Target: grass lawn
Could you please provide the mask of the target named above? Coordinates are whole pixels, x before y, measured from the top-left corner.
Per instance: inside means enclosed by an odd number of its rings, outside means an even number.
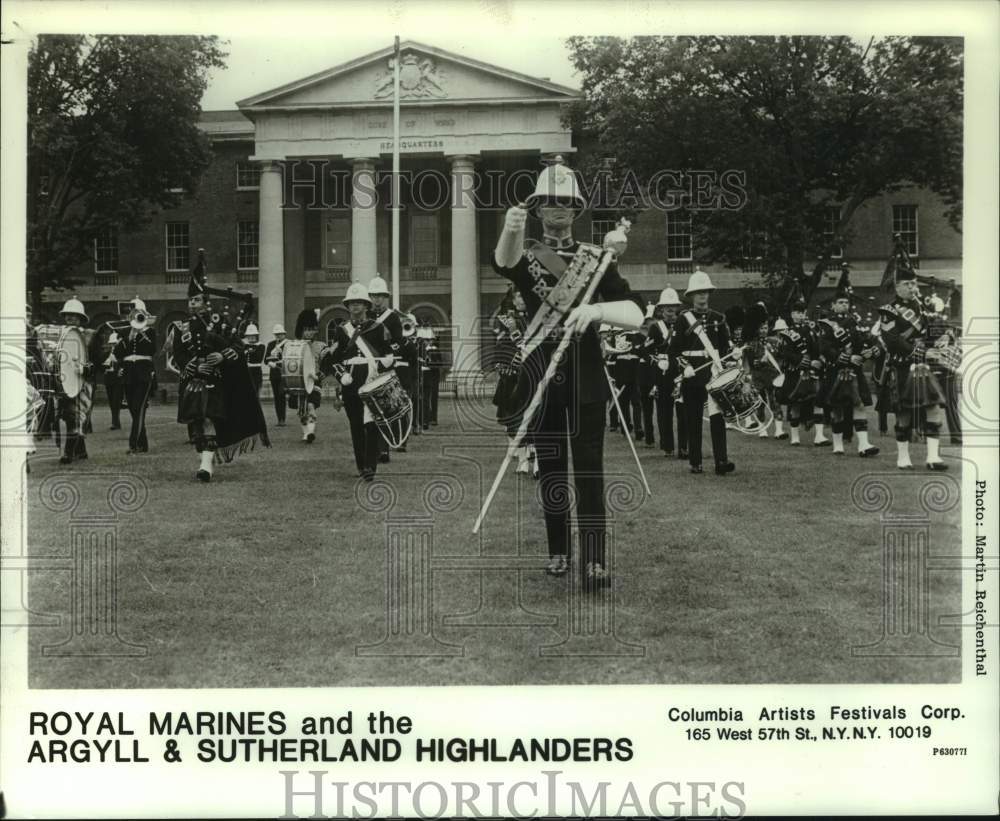
[[[615,517],[614,634],[601,634],[597,656],[550,654],[572,631],[569,616],[594,599],[568,593],[578,574],[555,580],[543,574],[545,537],[534,480],[511,473],[502,486],[479,539],[470,529],[500,460],[504,441],[489,405],[442,400],[440,426],[411,440],[409,451],[380,466],[378,484],[364,487],[356,477],[345,416],[323,403],[315,445],[304,445],[293,413],[286,428],[271,428],[273,445],[220,467],[207,487],[193,479],[198,460],[170,406],[154,405],[149,413],[150,454],[127,457],[127,430],[110,432],[107,407],[95,407],[89,461],[61,467],[48,444],[34,458],[27,480],[29,551],[34,557],[70,557],[70,514],[47,511],[40,502],[41,485],[51,473],[76,474],[83,512],[107,513],[108,488],[122,472],[142,477],[149,497],[139,512],[122,514],[117,524],[117,627],[122,640],[147,648],[140,657],[51,657],[41,648],[62,642],[70,631],[71,574],[64,568],[32,570],[29,581],[32,611],[60,616],[60,626],[31,628],[30,682],[33,687],[238,687],[453,684],[953,682],[961,678],[958,656],[852,655],[852,646],[874,643],[883,633],[882,527],[878,512],[861,512],[851,500],[852,483],[865,473],[881,473],[893,497],[891,513],[920,513],[919,488],[937,475],[922,471],[923,445],[913,446],[916,472],[896,472],[892,437],[873,437],[884,453],[873,461],[729,433],[736,474],[690,476],[684,463],[642,446],[638,449],[655,496]],[[939,617],[959,612],[959,570],[936,571],[932,563],[926,600],[931,633],[938,642],[959,645],[958,629],[937,626]],[[402,623],[406,641],[379,643],[387,633],[387,586],[425,607],[428,629]],[[960,554],[958,506],[930,516],[930,558]],[[398,532],[417,540],[433,572],[387,572],[387,538],[395,545]],[[608,433],[605,450],[606,472],[636,488],[635,468],[623,437]],[[378,509],[392,488],[397,500],[392,510]],[[960,461],[952,458],[948,481],[959,479]]]

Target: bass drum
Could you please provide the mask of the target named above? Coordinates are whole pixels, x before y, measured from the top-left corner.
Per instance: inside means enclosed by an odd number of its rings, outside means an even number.
[[[287,340],[284,345],[281,361],[282,376],[287,390],[292,392],[309,394],[313,392],[315,385],[316,363],[312,344],[307,340]]]
[[[82,330],[73,326],[64,326],[42,325],[35,329],[42,352],[46,359],[48,368],[58,382],[60,391],[70,398],[76,398],[80,393],[84,385],[83,369],[89,362],[87,339]]]

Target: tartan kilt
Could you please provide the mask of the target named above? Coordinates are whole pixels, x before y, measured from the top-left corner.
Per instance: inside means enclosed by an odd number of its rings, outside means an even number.
[[[831,406],[870,407],[872,403],[872,395],[865,376],[851,368],[838,368],[832,375],[826,379],[820,392],[820,405]]]
[[[895,368],[896,379],[894,381],[897,392],[895,407],[900,408],[924,408],[944,405],[946,401],[944,392],[936,376],[928,365],[922,363]]]
[[[782,405],[789,405],[792,401],[790,397],[797,387],[801,377],[801,371],[797,369],[789,369],[785,371],[785,379],[783,383],[780,387],[775,388],[775,397],[777,402]]]
[[[181,384],[178,401],[178,409],[177,422],[186,424],[208,418],[215,419],[225,418],[226,414],[225,405],[221,383],[207,384],[196,376]],[[204,388],[199,391],[190,391],[190,387],[198,385],[199,382]]]
[[[799,371],[793,380],[789,380],[791,374],[786,375],[786,381],[782,389],[787,391],[787,398],[784,403],[791,404],[812,402],[816,400],[818,391],[818,380],[811,373]],[[789,381],[794,385],[789,389]]]

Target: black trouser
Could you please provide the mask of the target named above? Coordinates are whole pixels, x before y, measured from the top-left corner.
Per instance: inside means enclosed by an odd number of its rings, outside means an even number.
[[[129,438],[129,450],[148,450],[148,442],[145,423],[147,406],[152,386],[152,379],[144,380],[135,379],[127,382],[125,386],[126,400],[132,421]]]
[[[432,420],[436,419],[436,409],[439,373],[435,368],[430,368],[421,372],[421,410],[420,419],[422,428],[426,428]]]
[[[250,374],[251,379],[258,397],[259,395],[263,378],[262,368],[250,366],[248,369]]]
[[[640,389],[636,381],[625,382],[624,389],[618,397],[618,401],[621,408],[625,424],[630,432],[634,432],[638,435],[642,435],[642,407],[639,394]]]
[[[706,383],[693,379],[685,379],[681,389],[685,407],[689,463],[693,466],[702,466],[702,443],[703,409],[708,397]],[[728,462],[725,421],[721,412],[710,416],[710,432],[715,463],[722,464]]]
[[[377,468],[377,463],[380,447],[379,443],[385,441],[378,432],[374,422],[364,423],[364,403],[357,395],[356,391],[345,391],[341,394],[345,412],[348,418],[357,470],[361,472],[375,472]]]
[[[657,412],[657,424],[661,449],[666,452],[673,452],[675,448],[673,417],[676,410],[677,428],[676,446],[679,450],[687,451],[687,433],[684,412],[684,404],[680,401],[675,403],[673,395],[674,383],[673,379],[660,379],[657,384],[656,408]]]
[[[416,368],[411,364],[400,367],[397,365],[396,372],[403,388],[410,398],[413,409],[412,417],[412,425],[417,425],[419,416],[418,401],[416,390],[417,385],[415,377]],[[403,441],[403,447],[407,444],[409,437],[408,435]]]
[[[286,398],[283,379],[279,369],[272,369],[269,378],[272,390],[274,406],[278,423],[284,423],[286,415]]]
[[[111,415],[111,423],[113,427],[118,428],[121,426],[120,413],[125,390],[120,377],[115,377],[105,376],[105,384]]]
[[[603,466],[604,402],[579,404],[546,401],[542,410],[532,425],[534,432],[530,440],[537,450],[541,494],[550,556],[570,554],[570,502],[575,496],[577,521],[584,570],[590,562],[605,563],[606,518],[604,496]],[[568,449],[572,449],[574,493],[569,489]]]
[[[428,404],[428,413],[427,420],[432,424],[438,424],[438,404],[440,385],[441,371],[437,368],[432,368],[430,372],[425,390]]]
[[[644,440],[647,445],[653,445],[655,442],[655,436],[653,420],[654,414],[654,397],[650,395],[652,390],[652,386],[640,385],[637,389],[640,394],[640,402],[642,413],[642,428],[644,432]]]

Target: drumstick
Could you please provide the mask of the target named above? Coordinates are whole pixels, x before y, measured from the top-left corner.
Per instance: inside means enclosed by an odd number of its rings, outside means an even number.
[[[605,363],[604,371],[608,384],[612,392],[612,397],[622,425],[622,428],[630,447],[634,459],[639,472],[648,497],[652,496],[651,490],[634,445],[631,435],[625,422],[625,418],[619,403],[619,397],[612,382],[610,374]]]

